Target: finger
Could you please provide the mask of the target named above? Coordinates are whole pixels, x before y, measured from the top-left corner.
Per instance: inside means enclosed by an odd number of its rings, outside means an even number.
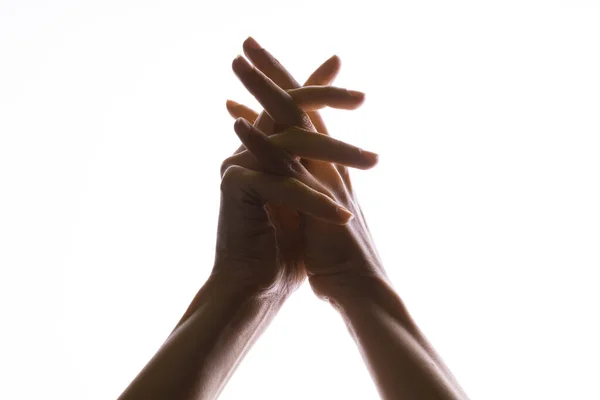
[[[330,190],[309,173],[299,159],[281,148],[272,143],[266,135],[242,119],[238,119],[234,125],[235,132],[258,165],[258,169],[273,174],[291,177],[295,178],[312,188],[332,198],[334,197]]]
[[[270,53],[266,50],[252,37],[248,37],[243,45],[244,53],[253,64],[260,71],[282,89],[293,89],[301,86],[278,60]],[[255,124],[260,130],[269,135],[281,130],[273,120],[269,114],[267,115],[261,115],[259,118],[259,123]],[[312,119],[307,115],[302,116],[303,126],[309,128],[312,124]],[[323,74],[327,72],[328,68],[335,67],[335,62],[330,62],[318,73]],[[319,126],[325,130],[325,126],[322,122]],[[276,121],[281,124],[281,121]],[[283,122],[284,126],[287,123]]]
[[[240,191],[253,197],[258,202],[263,205],[268,202],[282,205],[310,215],[328,222],[343,225],[353,218],[352,213],[328,197],[311,188],[294,178],[274,175],[251,170],[238,166],[231,166],[226,170],[221,183],[221,189],[224,194],[238,196]]]
[[[260,45],[256,40],[251,37],[248,37],[243,44],[244,53],[257,69],[264,73],[268,77],[277,85],[283,89],[290,89],[299,87],[300,85],[278,60]]]
[[[287,91],[297,105],[302,109],[306,111],[312,111],[327,107],[340,109],[353,110],[359,107],[364,101],[365,97],[364,93],[358,91],[345,89],[331,86],[304,86],[303,88],[291,89]]]
[[[253,125],[262,132],[269,136],[276,133],[280,132],[286,127],[276,124],[270,116],[263,111]]]
[[[254,65],[281,88],[286,89],[298,88],[300,85],[278,60],[258,44],[256,40],[250,37],[243,43],[244,52]],[[315,70],[308,80],[306,84],[315,85],[328,85],[334,80],[340,69],[341,62],[338,56],[334,55]],[[306,115],[317,131],[326,134],[328,133],[327,129],[323,120],[319,114],[310,112]]]
[[[283,130],[285,127],[280,126],[275,123],[270,116],[263,111],[259,114],[257,118],[253,124],[257,129],[264,133],[268,136],[272,135]],[[243,143],[234,153],[234,155],[240,153],[246,149]]]
[[[246,106],[231,100],[227,100],[226,107],[230,115],[235,119],[239,118],[243,118],[253,124],[258,117],[258,113]]]
[[[329,132],[322,117],[321,116],[317,111],[308,111],[307,114],[309,118],[315,129],[315,131],[325,135],[329,135]]]
[[[307,80],[304,86],[319,85],[331,85],[338,73],[341,67],[341,61],[338,56],[334,55],[315,70]],[[316,131],[325,134],[329,134],[324,121],[319,112],[307,112],[308,115]]]
[[[311,111],[328,107],[339,109],[353,110],[359,107],[364,101],[365,96],[362,92],[330,86],[306,86],[301,88],[291,89],[287,91],[294,101],[302,110]],[[226,105],[231,116],[235,118],[243,118],[247,120],[251,123],[254,123],[258,117],[257,113],[248,107],[228,99]]]
[[[306,175],[307,171],[299,161],[293,156],[282,148],[277,146],[268,139],[270,138],[244,120],[240,118],[234,124],[234,130],[244,145],[248,150],[256,159],[263,170],[269,173],[297,178]]]
[[[341,62],[340,58],[336,55],[334,55],[318,67],[310,76],[305,83],[304,86],[322,85],[329,85],[333,82],[339,71],[341,67]]]
[[[292,127],[286,129],[283,133],[271,136],[270,139],[273,143],[292,155],[306,159],[315,160],[338,164],[359,169],[369,169],[374,167],[378,162],[379,157],[378,154],[368,151],[329,136],[316,133],[296,127]]]
[[[304,159],[317,160],[362,169],[368,169],[374,167],[378,162],[378,155],[330,137],[297,128],[289,128],[283,133],[273,135],[268,137],[268,141],[293,157],[300,157]],[[221,174],[231,165],[241,165],[251,169],[260,170],[261,166],[254,154],[248,150],[244,150],[239,153],[225,160],[222,166]],[[271,168],[279,168],[277,165]],[[254,149],[255,152],[261,151]]]
[[[273,81],[276,85],[285,90],[300,87],[300,85],[275,57],[266,50],[252,37],[248,37],[243,45],[244,53],[253,64],[259,70],[267,77]],[[278,127],[270,116],[262,114],[259,118],[260,123],[255,124],[261,130],[268,135],[275,133]]]
[[[232,67],[235,73],[244,85],[263,107],[265,111],[276,123],[288,126],[300,126],[304,128],[312,128],[312,124],[307,116],[294,102],[291,96],[284,90],[278,86],[261,72],[252,66],[243,57],[239,56],[233,60]]]

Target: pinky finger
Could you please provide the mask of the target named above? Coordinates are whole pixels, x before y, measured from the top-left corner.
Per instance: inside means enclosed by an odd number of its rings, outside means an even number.
[[[327,196],[313,189],[296,179],[250,170],[240,166],[234,165],[226,169],[221,182],[221,190],[225,195],[229,194],[236,195],[241,193],[252,196],[261,204],[274,203],[288,207],[330,223],[341,225],[348,223],[353,217],[352,213]]]
[[[250,125],[254,123],[258,117],[258,113],[246,106],[231,100],[227,100],[226,107],[229,113],[234,119],[243,118],[250,122]]]

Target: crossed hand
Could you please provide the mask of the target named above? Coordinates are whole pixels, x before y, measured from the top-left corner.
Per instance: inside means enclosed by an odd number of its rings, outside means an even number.
[[[232,63],[233,71],[265,110],[259,114],[245,106],[228,100],[227,108],[235,120],[234,129],[243,145],[222,163],[221,200],[215,262],[212,272],[165,343],[121,396],[121,400],[216,398],[247,350],[274,317],[287,297],[308,277],[313,291],[321,298],[327,300],[340,312],[360,350],[383,399],[466,399],[467,395],[413,320],[404,304],[387,279],[351,184],[348,168],[370,169],[377,163],[377,155],[330,137],[317,110],[326,107],[355,110],[364,100],[364,93],[330,86],[340,67],[339,59],[334,56],[321,65],[301,87],[274,57],[250,38],[244,42],[244,53],[251,63],[239,55]]]
[[[232,66],[234,73],[264,108],[260,114],[245,106],[232,101],[227,102],[228,111],[236,120],[233,128],[244,145],[222,163],[221,203],[215,267],[211,276],[225,276],[247,290],[267,295],[287,295],[299,286],[307,275],[316,294],[327,298],[330,291],[341,290],[358,280],[362,282],[371,278],[387,280],[350,181],[348,167],[367,169],[376,165],[378,158],[376,154],[335,139],[328,135],[324,122],[316,110],[326,107],[351,110],[360,106],[364,100],[364,93],[330,86],[340,68],[339,57],[333,56],[316,69],[302,87],[276,59],[250,37],[243,44],[244,53],[253,65],[240,55],[234,59]]]

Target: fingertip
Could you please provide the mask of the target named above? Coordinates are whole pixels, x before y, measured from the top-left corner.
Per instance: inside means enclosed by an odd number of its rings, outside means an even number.
[[[323,81],[321,81],[317,84],[330,85],[335,78],[338,74],[340,70],[341,66],[341,59],[336,55],[334,55],[324,62],[319,69],[320,74],[322,74]]]
[[[243,48],[245,51],[250,50],[260,50],[263,48],[262,47],[253,37],[249,36],[244,42],[243,44]]]
[[[232,68],[235,73],[239,75],[242,74],[250,72],[252,69],[252,67],[244,57],[240,55],[237,55],[234,59],[232,63]]]
[[[352,90],[346,90],[347,100],[339,107],[348,110],[354,110],[358,108],[363,104],[365,99],[365,95],[363,92]]]
[[[364,100],[365,98],[365,93],[363,92],[358,91],[354,90],[347,90],[348,94],[354,99],[361,102],[361,104]]]
[[[336,54],[335,54],[327,60],[328,61],[326,62],[332,66],[336,66],[334,67],[339,68],[341,65],[341,61],[340,57]]]
[[[235,102],[231,100],[227,100],[226,103],[226,108],[228,112],[230,115],[231,116],[235,118],[237,116],[235,112],[236,106],[239,105]]]
[[[358,166],[358,168],[364,170],[368,170],[373,168],[378,164],[379,160],[379,155],[375,153],[363,150],[361,150],[361,157],[363,161],[361,166]]]
[[[238,117],[234,123],[234,130],[238,133],[247,133],[251,128],[251,126],[248,121],[241,117]]]
[[[376,165],[379,161],[379,154],[372,152],[364,150],[361,151],[363,158],[369,162],[370,167],[372,167]]]
[[[232,68],[235,72],[236,66],[237,62],[238,64],[238,59],[242,57],[241,54],[237,54],[235,58],[233,59],[232,64]]]

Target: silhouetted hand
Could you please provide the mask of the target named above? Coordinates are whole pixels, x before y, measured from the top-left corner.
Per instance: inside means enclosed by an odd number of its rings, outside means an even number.
[[[306,111],[310,119],[306,120],[304,126],[313,130],[315,125],[326,132],[324,123],[316,110],[327,106],[344,109],[356,109],[363,101],[364,97],[363,93],[328,86],[339,72],[340,62],[337,56],[331,57],[315,70],[307,80],[305,86],[301,88],[297,82],[270,53],[260,47],[253,38],[248,38],[243,45],[245,54],[254,62],[255,66],[263,71],[274,81],[288,89],[288,93],[296,105]],[[297,212],[274,202],[268,202],[265,206],[270,223],[275,227],[277,250],[276,263],[281,271],[287,271],[285,275],[286,287],[295,288],[304,278],[304,252],[302,236],[299,228],[300,218]],[[243,117],[270,136],[284,127],[275,123],[269,115],[263,111],[259,114],[245,106],[229,100],[226,107],[234,118]],[[294,140],[295,135],[276,135],[272,138],[289,150],[306,151],[311,142]],[[246,156],[242,154],[241,158],[236,155],[245,151],[243,144],[233,155],[223,163],[221,171],[222,176],[228,166],[243,163]],[[318,151],[320,157],[327,157],[326,147],[318,149],[313,147],[312,152]],[[345,162],[356,163],[356,160],[346,159]],[[268,250],[265,254],[271,254]]]
[[[394,290],[387,277],[352,187],[346,167],[352,165],[335,160],[333,147],[325,151],[327,157],[312,157],[290,149],[283,149],[275,143],[274,136],[269,137],[240,118],[235,125],[235,130],[247,149],[234,158],[248,170],[260,171],[274,177],[297,179],[326,196],[354,214],[355,218],[344,224],[331,224],[304,211],[298,214],[303,264],[314,292],[321,298],[329,301],[341,315],[356,342],[382,397],[386,399],[410,398],[429,399],[466,399],[467,395],[411,317],[402,300]],[[279,87],[240,57],[233,61],[233,69],[245,86],[258,100],[286,137],[301,135],[319,140],[332,139],[315,131],[308,117],[294,101],[291,95]],[[350,158],[362,159],[363,167],[371,167],[377,163],[377,155],[346,146],[341,153]]]
[[[328,297],[328,289],[338,286],[345,287],[350,283],[373,278],[387,280],[367,226],[353,191],[345,164],[331,159],[308,157],[296,153],[293,155],[302,157],[302,162],[293,165],[275,161],[273,152],[261,152],[249,147],[248,138],[266,136],[256,127],[237,121],[236,131],[247,149],[243,154],[249,151],[254,157],[248,159],[245,168],[252,169],[278,175],[293,172],[292,177],[311,181],[313,186],[352,212],[357,218],[343,226],[328,224],[318,219],[306,215],[298,216],[301,222],[295,225],[301,227],[302,259],[313,288],[317,294]],[[233,62],[233,69],[247,89],[254,95],[277,126],[281,127],[286,135],[302,132],[308,136],[312,135],[317,138],[328,138],[328,136],[316,133],[307,115],[295,101],[294,97],[279,87],[240,56]],[[355,157],[360,155],[371,167],[377,163],[377,155],[355,149]],[[347,92],[348,98],[355,97],[362,102],[363,95],[358,92]],[[287,162],[298,161],[291,157]],[[230,159],[227,164],[233,164],[234,160]]]
[[[232,260],[240,271],[236,271],[240,281],[259,287],[261,291],[289,292],[297,287],[305,277],[303,240],[301,236],[299,211],[314,215],[315,210],[301,208],[303,203],[291,202],[285,198],[271,198],[253,188],[249,196],[247,186],[264,185],[268,182],[273,194],[280,183],[283,189],[306,190],[303,201],[311,201],[309,195],[317,195],[316,200],[333,202],[332,198],[324,196],[322,189],[300,176],[288,177],[294,180],[275,180],[267,175],[254,175],[260,171],[252,154],[241,147],[233,156],[224,161],[221,170],[223,181],[223,193],[217,251],[217,265],[227,265],[227,270],[231,271]],[[271,136],[272,143],[285,153],[307,158],[333,161],[339,164],[366,168],[374,165],[364,154],[354,147],[323,135],[313,135],[314,127],[305,113],[301,112],[302,126],[311,130],[295,129]],[[327,106],[345,109],[354,109],[362,103],[364,97],[362,93],[329,86],[311,86],[302,88],[290,89],[286,95],[287,106],[279,102],[271,104],[271,112],[279,108],[279,121],[286,121],[284,115],[299,109],[313,111]],[[330,59],[313,74],[312,81],[322,81],[333,77],[339,65]],[[261,126],[258,114],[244,106],[227,102],[231,115],[244,115]],[[337,210],[337,218],[315,214],[327,223],[340,223],[340,211],[343,218],[349,218],[348,212]],[[284,128],[283,124],[274,124],[269,114],[263,113],[262,125],[273,132],[274,127]],[[244,205],[252,203],[253,207],[241,207],[226,203],[226,196]],[[305,169],[298,160],[291,157],[297,167]],[[292,200],[300,199],[300,192],[294,192],[296,196]],[[250,169],[254,168],[255,172],[239,169],[239,167]],[[300,183],[304,184],[296,187],[289,182]],[[215,274],[223,268],[215,267]],[[250,65],[244,60],[246,66],[251,69]],[[261,88],[269,90],[268,85]],[[305,205],[311,207],[313,202]]]

